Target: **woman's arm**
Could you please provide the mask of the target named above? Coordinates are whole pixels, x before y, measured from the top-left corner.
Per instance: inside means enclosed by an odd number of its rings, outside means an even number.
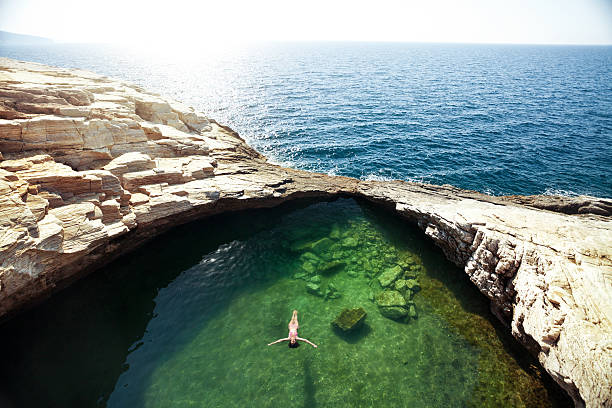
[[[288,341],[289,339],[289,337],[285,338],[282,338],[277,340],[273,342],[268,344],[268,346],[284,341]]]
[[[315,344],[304,338],[301,338],[297,337],[298,340],[303,341],[309,344],[315,348],[319,347]]]

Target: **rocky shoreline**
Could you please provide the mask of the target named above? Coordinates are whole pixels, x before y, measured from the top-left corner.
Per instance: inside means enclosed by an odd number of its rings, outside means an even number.
[[[121,82],[84,71],[62,69],[0,58],[0,309],[0,318],[7,318],[41,300],[80,277],[176,225],[221,212],[271,206],[299,198],[360,197],[395,210],[397,214],[413,221],[442,249],[446,257],[465,270],[472,282],[491,300],[492,309],[513,334],[541,363],[554,380],[572,396],[577,406],[612,406],[612,201],[590,197],[494,197],[457,188],[396,181],[363,181],[285,168],[270,163],[230,129],[178,103]]]

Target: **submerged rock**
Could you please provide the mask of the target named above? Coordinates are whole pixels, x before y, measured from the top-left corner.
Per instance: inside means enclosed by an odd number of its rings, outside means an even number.
[[[408,316],[413,319],[417,319],[418,315],[417,314],[416,307],[414,304],[410,304],[409,307],[408,312]]]
[[[406,287],[411,291],[416,293],[416,292],[420,291],[421,288],[417,280],[415,279],[410,279],[406,280]]]
[[[394,284],[394,289],[399,292],[403,295],[405,294],[408,288],[407,285],[407,281],[403,279],[398,279]]]
[[[306,273],[310,274],[314,273],[316,269],[314,265],[309,261],[307,261],[302,264],[302,268]]]
[[[333,224],[332,227],[329,237],[335,240],[339,239],[341,235],[340,229],[338,225],[337,224]]]
[[[376,296],[376,303],[382,315],[391,319],[399,319],[407,315],[408,311],[406,308],[407,303],[406,301],[400,292],[393,290],[384,290]]]
[[[391,285],[394,281],[400,277],[403,271],[401,266],[397,265],[390,268],[385,269],[385,270],[378,278],[379,281],[382,287],[387,287]]]
[[[330,275],[338,271],[346,266],[346,263],[341,261],[335,260],[336,261],[332,261],[321,264],[318,269],[318,272],[324,275]]]
[[[312,241],[308,240],[300,240],[293,242],[289,247],[289,249],[293,252],[304,252],[302,251],[307,250],[311,249],[312,243]]]
[[[358,241],[356,238],[352,237],[345,238],[342,242],[343,247],[348,248],[354,248],[358,246]]]
[[[317,283],[317,284],[321,282],[321,278],[320,275],[314,275],[308,279],[308,281],[313,283]]]
[[[407,278],[415,278],[422,272],[423,268],[423,266],[414,264],[415,265],[411,265],[405,274]]]
[[[344,258],[344,253],[341,251],[333,251],[332,254],[332,259],[336,260]]]
[[[333,326],[338,328],[344,331],[352,331],[356,330],[362,326],[364,322],[367,315],[366,311],[361,307],[358,308],[348,309],[343,309],[342,311],[336,318],[332,323]]]
[[[408,312],[405,308],[396,306],[382,307],[379,306],[379,310],[383,316],[384,316],[390,319],[396,320],[400,319],[408,314]]]
[[[326,299],[324,300],[332,299],[336,299],[341,297],[341,295],[338,291],[336,287],[331,283],[329,283],[326,289],[324,298]]]
[[[311,246],[312,251],[314,252],[320,256],[324,254],[333,244],[332,240],[326,237],[319,240],[313,243]]]
[[[306,284],[306,288],[307,292],[316,296],[323,297],[323,295],[320,284],[310,282]]]
[[[293,278],[296,279],[305,279],[307,278],[307,274],[305,272],[301,271],[294,273]]]
[[[300,260],[303,261],[309,261],[316,264],[322,261],[320,257],[311,252],[305,252],[300,256]]]

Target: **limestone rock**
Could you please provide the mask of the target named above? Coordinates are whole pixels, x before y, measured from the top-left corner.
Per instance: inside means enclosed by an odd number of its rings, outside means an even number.
[[[155,162],[151,159],[149,155],[138,152],[129,152],[123,154],[109,162],[109,163],[102,168],[109,171],[114,175],[119,177],[127,173],[131,173],[155,169],[156,165]]]

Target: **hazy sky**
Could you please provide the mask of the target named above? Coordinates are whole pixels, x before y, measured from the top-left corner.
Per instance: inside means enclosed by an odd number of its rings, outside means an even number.
[[[234,0],[198,1],[176,0],[169,1],[111,0],[98,1],[80,0],[0,0],[0,30],[43,36],[66,42],[139,42],[150,44],[176,44],[185,48],[194,43],[218,44],[227,41],[278,40],[323,40],[518,43],[585,44],[612,44],[612,0],[423,0],[419,1],[401,0],[313,0],[303,1],[281,0],[260,0],[242,1]]]

